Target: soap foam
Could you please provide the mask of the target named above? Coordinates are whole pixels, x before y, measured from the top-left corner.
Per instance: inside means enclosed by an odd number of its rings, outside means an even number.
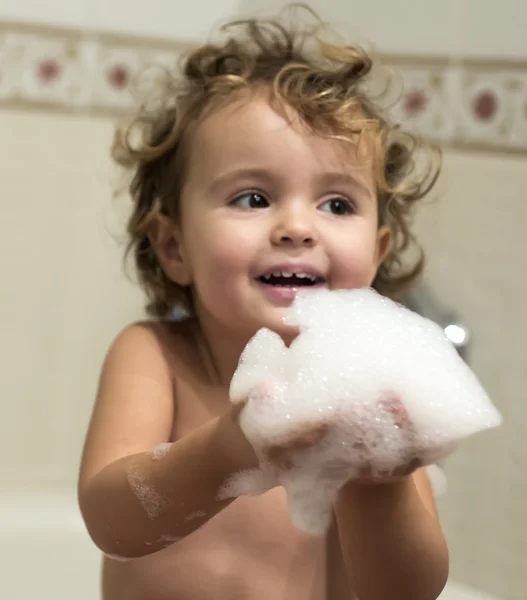
[[[190,522],[190,521],[204,517],[206,517],[206,513],[202,511],[196,511],[184,517],[184,522]]]
[[[139,500],[147,515],[151,519],[155,519],[162,511],[168,507],[169,503],[167,499],[163,498],[147,480],[144,474],[140,472],[137,468],[132,465],[128,468],[126,473],[128,482],[131,488]]]
[[[254,496],[262,494],[271,489],[277,485],[276,478],[278,471],[273,469],[271,464],[266,471],[259,469],[252,469],[236,473],[226,480],[219,490],[217,497],[219,501],[244,495]]]
[[[171,447],[172,443],[165,442],[167,443],[161,443],[152,449],[149,453],[153,460],[159,460],[167,454]]]
[[[117,555],[104,553],[104,555],[105,557],[114,561],[121,562],[128,562],[134,559],[131,558],[128,558],[119,556]]]
[[[162,542],[166,544],[165,547],[167,547],[184,539],[183,537],[177,536],[163,535],[156,541],[158,542]]]
[[[426,467],[427,472],[430,482],[434,496],[438,497],[444,495],[447,490],[448,481],[445,472],[438,465],[432,464]]]
[[[277,334],[265,329],[259,331],[245,348],[231,383],[231,400],[235,403],[247,398],[247,402],[240,415],[240,426],[259,457],[261,469],[234,477],[220,490],[223,497],[261,493],[277,484],[285,486],[293,523],[308,532],[322,533],[328,525],[335,496],[344,483],[367,472],[373,478],[387,477],[409,462],[430,465],[450,454],[460,441],[483,430],[498,426],[502,419],[474,374],[463,361],[439,326],[370,289],[302,293],[298,295],[285,320],[287,324],[299,327],[300,334],[288,349]],[[279,467],[269,458],[268,449],[274,445],[283,446],[297,438],[299,432],[324,424],[328,433],[316,444],[288,453],[288,465]]]

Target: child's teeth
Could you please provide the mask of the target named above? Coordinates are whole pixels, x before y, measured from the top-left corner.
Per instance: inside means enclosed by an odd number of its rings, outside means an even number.
[[[303,278],[307,279],[312,282],[316,282],[317,278],[316,276],[303,272],[294,273],[290,272],[273,272],[262,276],[262,279],[269,281],[273,278],[292,278],[294,277],[299,278]]]
[[[303,272],[301,273],[297,273],[296,276],[300,278],[306,278],[310,280],[311,281],[315,281],[316,279],[316,277],[312,275]]]

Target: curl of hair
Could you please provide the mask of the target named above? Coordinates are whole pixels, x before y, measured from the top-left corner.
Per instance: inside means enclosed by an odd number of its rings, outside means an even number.
[[[381,293],[398,300],[423,271],[423,254],[411,230],[412,209],[434,186],[440,171],[440,154],[437,149],[390,123],[367,93],[367,85],[373,66],[372,58],[360,48],[326,41],[319,36],[323,23],[308,9],[316,22],[314,27],[286,27],[278,20],[250,19],[231,23],[222,29],[227,38],[221,43],[208,44],[193,50],[184,56],[179,73],[166,75],[158,84],[157,105],[144,104],[131,121],[117,129],[112,152],[115,161],[133,173],[130,191],[133,207],[127,226],[129,238],[127,254],[133,253],[139,281],[148,297],[147,313],[156,317],[165,317],[177,304],[191,310],[191,293],[170,280],[161,269],[148,235],[153,221],[161,214],[178,220],[179,199],[185,172],[185,150],[187,140],[205,113],[229,100],[238,91],[266,86],[272,93],[274,101],[293,107],[311,130],[320,135],[355,143],[366,132],[375,140],[374,165],[380,225],[388,225],[392,231],[393,243],[389,255],[380,267],[372,286]],[[412,265],[405,265],[404,254],[411,248],[417,249],[419,256]],[[417,156],[425,158],[425,169],[416,169]]]

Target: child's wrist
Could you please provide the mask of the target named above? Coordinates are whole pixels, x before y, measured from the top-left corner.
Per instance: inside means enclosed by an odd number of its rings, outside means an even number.
[[[245,436],[239,424],[238,418],[239,410],[231,409],[218,419],[217,426],[217,435],[218,449],[223,455],[231,467],[233,472],[243,470],[257,468],[259,467],[259,462],[256,454],[252,446]]]
[[[341,489],[339,493],[339,498],[340,502],[344,501],[348,505],[351,503],[357,507],[364,505],[372,507],[376,505],[382,505],[387,502],[392,503],[399,503],[409,492],[414,486],[413,478],[409,476],[380,481],[363,481],[357,480],[347,482]]]

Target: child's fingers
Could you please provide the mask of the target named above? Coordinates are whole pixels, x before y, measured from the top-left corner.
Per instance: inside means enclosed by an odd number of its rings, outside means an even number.
[[[293,452],[310,448],[320,441],[327,433],[329,429],[329,424],[325,423],[320,423],[316,424],[307,424],[295,430],[291,435],[290,439],[282,443],[269,447],[266,452],[268,460],[281,468],[291,468],[292,464],[291,455]]]
[[[384,483],[400,479],[412,475],[417,469],[421,467],[423,463],[419,458],[416,457],[409,460],[392,471],[375,472],[370,464],[365,465],[359,470],[359,474],[357,479],[360,483],[367,484],[377,484]]]
[[[385,412],[389,413],[393,417],[395,425],[400,428],[408,430],[412,428],[412,423],[408,413],[399,395],[393,392],[388,392],[378,403],[379,408]]]
[[[405,477],[413,473],[422,466],[422,461],[418,457],[414,457],[405,464],[395,469],[391,475],[393,477]]]
[[[234,403],[231,404],[230,409],[232,415],[235,420],[238,420],[240,414],[247,403],[247,399],[243,399],[245,400],[239,400]]]

